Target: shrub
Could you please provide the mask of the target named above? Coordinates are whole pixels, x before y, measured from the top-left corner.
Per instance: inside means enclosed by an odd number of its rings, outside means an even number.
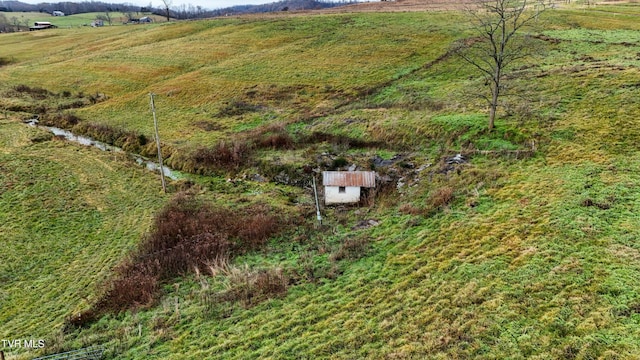
[[[254,105],[241,101],[234,100],[225,104],[225,106],[221,109],[220,109],[216,115],[218,117],[222,117],[237,116],[242,115],[246,113],[255,112],[259,110],[261,107]]]
[[[284,150],[294,149],[295,145],[293,140],[289,134],[285,132],[286,133],[281,133],[271,134],[261,139],[257,143],[258,148],[268,148]]]
[[[308,144],[313,144],[325,142],[329,143],[335,146],[342,147],[346,149],[353,147],[356,148],[376,148],[386,145],[378,141],[367,141],[356,139],[343,135],[339,135],[320,132],[313,132],[312,134],[299,139],[298,143],[303,145]]]
[[[252,249],[256,248],[263,244],[268,239],[270,235],[275,233],[279,225],[275,217],[261,213],[257,213],[249,217],[247,222],[242,224],[236,224],[236,227],[239,228],[238,235],[242,242],[245,248]]]
[[[344,259],[351,259],[353,260],[358,259],[364,256],[369,248],[370,244],[369,238],[360,236],[360,237],[349,238],[345,239],[337,251],[330,256],[330,260],[337,261]]]
[[[194,170],[198,173],[203,174],[212,173],[219,169],[229,170],[236,169],[243,165],[247,164],[251,158],[252,152],[252,148],[244,142],[228,142],[222,141],[213,147],[208,148],[204,147],[200,147],[196,151],[192,153],[191,158],[194,164]]]
[[[448,185],[443,187],[439,188],[432,192],[428,200],[428,204],[434,209],[441,208],[451,203],[454,199],[454,189]]]
[[[335,169],[343,167],[347,165],[348,163],[348,161],[343,157],[340,157],[333,159],[331,166],[332,169]]]
[[[68,112],[59,112],[51,114],[49,113],[45,114],[41,117],[41,121],[44,125],[60,127],[61,128],[70,128],[80,123],[82,119],[72,113]]]
[[[138,132],[115,128],[108,125],[92,123],[82,123],[74,128],[75,132],[88,136],[96,140],[119,147],[126,151],[137,153],[142,153],[148,141],[145,135]]]
[[[250,306],[269,298],[276,296],[281,296],[287,292],[289,280],[281,268],[275,268],[263,270],[252,270],[246,265],[243,267],[231,267],[223,270],[228,280],[225,291],[221,297],[227,301],[238,301],[242,302],[244,306]]]
[[[12,60],[4,57],[0,57],[0,67],[3,66],[8,65],[12,63]]]
[[[29,95],[34,99],[42,100],[44,99],[51,94],[48,90],[42,88],[36,87],[32,88],[26,85],[18,85],[14,87],[15,92],[24,93]]]
[[[77,100],[69,103],[63,104],[58,105],[57,109],[60,110],[62,110],[71,109],[84,107],[86,105],[84,101],[80,100]]]
[[[398,210],[401,213],[407,215],[420,215],[423,211],[419,208],[418,208],[412,204],[408,203],[405,203],[400,206]]]
[[[127,309],[151,305],[155,300],[161,284],[195,270],[198,274],[215,263],[226,263],[233,255],[260,246],[271,236],[281,230],[282,221],[277,217],[269,214],[271,210],[263,206],[252,206],[236,211],[223,208],[216,208],[208,204],[199,202],[183,194],[178,194],[165,208],[156,215],[152,232],[148,234],[135,252],[115,270],[115,276],[105,287],[104,295],[87,311],[69,320],[70,325],[81,326],[94,320],[105,312],[119,312]],[[286,281],[281,271],[275,273],[267,271],[250,274],[250,289],[244,290],[235,286],[229,293],[231,297],[238,297],[250,303],[254,299],[286,291]]]
[[[283,124],[273,124],[266,126],[255,129],[249,136],[248,140],[254,142],[257,148],[266,148],[286,150],[295,148],[295,143],[293,139],[286,130]]]

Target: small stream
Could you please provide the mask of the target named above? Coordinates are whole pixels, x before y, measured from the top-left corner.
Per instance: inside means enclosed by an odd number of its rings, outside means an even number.
[[[103,151],[124,152],[121,148],[114,146],[92,139],[88,137],[74,134],[70,131],[55,127],[40,125],[39,126],[37,118],[23,121],[28,125],[48,131],[57,136],[62,137],[68,141],[74,142],[82,145],[95,147]],[[127,153],[136,163],[147,168],[150,171],[158,172],[160,168],[159,164],[136,154]],[[177,180],[181,178],[180,174],[176,171],[164,166],[161,167],[165,177],[173,180]]]

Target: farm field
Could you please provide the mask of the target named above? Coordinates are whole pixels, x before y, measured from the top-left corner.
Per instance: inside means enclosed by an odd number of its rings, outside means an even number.
[[[73,28],[77,27],[88,26],[100,15],[104,15],[104,13],[86,13],[63,16],[53,16],[49,13],[27,12],[0,12],[2,14],[8,19],[10,23],[13,23],[13,18],[16,18],[18,22],[22,27],[27,19],[30,26],[35,22],[50,22],[60,28]],[[110,15],[112,19],[112,26],[121,25],[127,22],[127,18],[125,14],[118,12],[111,12]],[[136,17],[150,16],[157,22],[162,22],[167,20],[152,14],[133,13]]]
[[[563,7],[546,11],[528,30],[536,55],[517,64],[508,77],[508,89],[493,132],[486,131],[487,105],[478,95],[487,91],[482,78],[450,51],[453,41],[473,37],[462,12],[376,12],[363,3],[364,12],[280,14],[97,29],[80,28],[0,35],[0,246],[11,251],[0,252],[0,339],[45,339],[43,349],[2,349],[10,360],[99,345],[108,359],[242,359],[253,358],[412,359],[487,358],[631,359],[640,357],[640,242],[640,177],[639,152],[640,26],[636,4]],[[167,230],[162,219],[199,219],[198,226],[209,229],[218,211],[240,218],[243,211],[267,236],[239,231],[227,223],[228,233],[206,233],[232,250],[159,279],[151,300],[117,306],[109,302],[108,281],[124,274],[122,269],[153,254],[135,252]],[[316,170],[345,170],[351,166],[377,171],[386,182],[373,200],[355,207],[322,207],[323,225],[317,226],[310,178]],[[71,144],[20,122],[28,117],[86,134],[149,157],[156,155],[148,93],[155,93],[162,149],[168,164],[184,173],[184,180],[170,182],[168,195],[160,192],[158,176],[141,168],[124,155]],[[458,165],[446,162],[459,152],[466,159]]]

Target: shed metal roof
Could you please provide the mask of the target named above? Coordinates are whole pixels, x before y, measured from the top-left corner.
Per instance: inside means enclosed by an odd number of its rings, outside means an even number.
[[[361,171],[323,171],[323,185],[326,186],[358,187],[366,187],[370,188],[375,187],[375,172]]]

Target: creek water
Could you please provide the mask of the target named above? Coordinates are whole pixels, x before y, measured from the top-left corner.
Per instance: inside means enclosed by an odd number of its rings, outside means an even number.
[[[82,145],[95,147],[103,151],[124,152],[121,148],[104,143],[85,136],[75,134],[69,131],[60,128],[41,125],[38,124],[37,119],[31,119],[24,122],[32,127],[36,127],[50,132],[56,136],[63,137],[65,140],[77,143]],[[149,171],[159,172],[161,166],[156,162],[152,161],[136,154],[127,153],[136,163],[147,168]],[[162,165],[162,170],[165,177],[175,180],[179,179],[180,177],[178,172]]]

